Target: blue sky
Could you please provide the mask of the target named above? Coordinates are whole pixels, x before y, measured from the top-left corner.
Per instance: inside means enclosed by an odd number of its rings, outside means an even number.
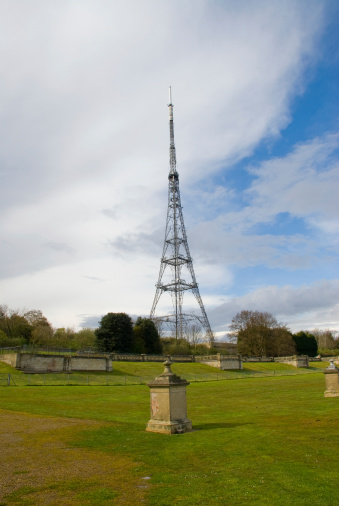
[[[216,337],[223,338],[234,315],[245,308],[270,312],[294,331],[315,328],[339,330],[338,222],[339,68],[339,11],[338,2],[309,0],[218,2],[203,0],[181,1],[129,0],[113,2],[72,0],[55,4],[18,1],[0,5],[1,50],[0,167],[2,194],[0,205],[0,303],[16,308],[41,309],[55,327],[96,325],[98,319],[109,311],[124,311],[132,315],[148,315],[152,304],[159,267],[167,209],[168,135],[168,86],[172,84],[177,158],[183,209],[189,244],[202,297]],[[170,301],[161,300],[160,312],[170,311]]]

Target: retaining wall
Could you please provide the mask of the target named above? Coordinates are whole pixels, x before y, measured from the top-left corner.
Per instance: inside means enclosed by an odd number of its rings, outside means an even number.
[[[309,366],[309,361],[308,356],[294,356],[290,357],[279,357],[275,358],[276,363],[277,362],[284,363],[300,368],[308,368]]]
[[[17,366],[18,355],[21,355],[17,353],[6,353],[0,355],[0,361],[5,363],[9,365],[14,368],[18,367]]]
[[[236,356],[228,356],[220,354],[215,355],[195,357],[195,361],[218,368],[222,370],[243,370],[242,360],[240,355]]]
[[[4,354],[0,355],[0,361],[4,362],[12,366],[25,372],[34,373],[62,372],[83,371],[112,371],[112,360],[107,357],[89,357],[73,356],[49,355],[26,353],[18,353],[16,354]]]

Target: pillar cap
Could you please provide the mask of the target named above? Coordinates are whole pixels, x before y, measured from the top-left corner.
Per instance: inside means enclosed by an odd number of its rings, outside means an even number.
[[[147,384],[150,387],[156,387],[173,386],[177,385],[184,386],[191,384],[181,377],[176,375],[171,371],[171,367],[172,363],[170,360],[166,360],[164,363],[165,368],[163,373]]]
[[[339,369],[335,366],[334,361],[332,358],[330,361],[330,365],[325,369],[324,374],[332,374],[339,373]]]

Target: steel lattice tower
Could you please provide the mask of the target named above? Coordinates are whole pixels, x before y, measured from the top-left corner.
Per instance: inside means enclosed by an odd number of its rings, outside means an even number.
[[[160,266],[160,270],[154,299],[150,315],[153,320],[164,321],[174,328],[176,338],[182,338],[186,327],[193,321],[205,330],[207,339],[213,344],[214,337],[199,291],[194,271],[193,264],[188,245],[182,210],[179,186],[179,175],[176,169],[176,153],[174,139],[173,107],[170,86],[169,91],[169,114],[170,148],[169,153],[170,162],[168,198],[168,206],[164,245]],[[174,313],[164,316],[155,316],[156,307],[163,292],[171,292]],[[183,313],[183,300],[185,291],[191,291],[199,305],[201,314],[199,316],[194,313],[188,314]],[[173,278],[167,284],[164,280],[164,273],[169,266]],[[189,283],[182,279],[183,271],[190,277]]]

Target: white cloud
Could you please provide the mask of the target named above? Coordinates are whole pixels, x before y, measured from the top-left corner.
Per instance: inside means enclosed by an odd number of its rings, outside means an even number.
[[[252,170],[256,178],[247,192],[250,198],[251,206],[261,211],[266,219],[275,214],[287,211],[295,215],[311,220],[314,225],[320,219],[337,219],[339,212],[339,202],[336,189],[339,183],[339,165],[338,160],[332,157],[333,153],[339,146],[339,133],[332,133],[303,144],[297,145],[294,151],[283,158],[278,158],[265,162],[260,166]]]
[[[228,326],[235,315],[242,310],[252,310],[265,311],[271,313],[280,320],[288,324],[292,331],[305,330],[315,327],[324,328],[338,328],[339,286],[339,279],[332,280],[322,280],[312,285],[301,286],[296,288],[289,286],[271,286],[261,287],[241,297],[235,297],[209,311],[210,319],[216,328],[228,331]]]
[[[303,90],[306,68],[317,59],[317,42],[324,25],[325,7],[317,2],[296,2],[248,1],[245,5],[232,2],[167,2],[127,0],[108,3],[75,0],[53,3],[32,0],[29,5],[23,1],[3,3],[0,7],[0,71],[2,100],[0,110],[0,169],[2,185],[0,237],[3,245],[0,261],[1,299],[10,305],[41,308],[56,326],[77,325],[86,314],[99,315],[111,309],[146,315],[153,299],[166,215],[168,133],[166,103],[168,84],[173,85],[178,166],[183,190],[249,154],[264,139],[276,138],[291,120],[290,101]],[[243,233],[249,225],[267,219],[293,203],[292,212],[303,215],[329,234],[335,229],[336,201],[325,196],[332,187],[335,175],[334,164],[319,175],[311,157],[325,158],[334,140],[329,137],[298,149],[290,159],[275,160],[273,168],[277,179],[270,177],[270,185],[277,190],[279,167],[286,169],[292,162],[295,169],[283,191],[273,199],[264,183],[269,175],[268,164],[255,169],[261,187],[253,183],[250,207],[240,212],[233,212],[222,203],[237,196],[218,185],[190,195],[194,227],[188,231],[191,252],[197,264],[198,282],[209,290],[208,300],[215,300],[213,285],[229,288],[234,278],[229,264],[255,265],[259,262],[295,267],[313,262],[314,246],[311,239],[303,237],[287,238],[251,237]],[[304,191],[310,199],[316,199],[316,214],[307,208],[307,199],[293,200]],[[307,185],[304,179],[310,169],[296,166],[308,151],[311,170]],[[207,207],[211,223],[200,223]],[[312,193],[318,184],[318,196]]]

